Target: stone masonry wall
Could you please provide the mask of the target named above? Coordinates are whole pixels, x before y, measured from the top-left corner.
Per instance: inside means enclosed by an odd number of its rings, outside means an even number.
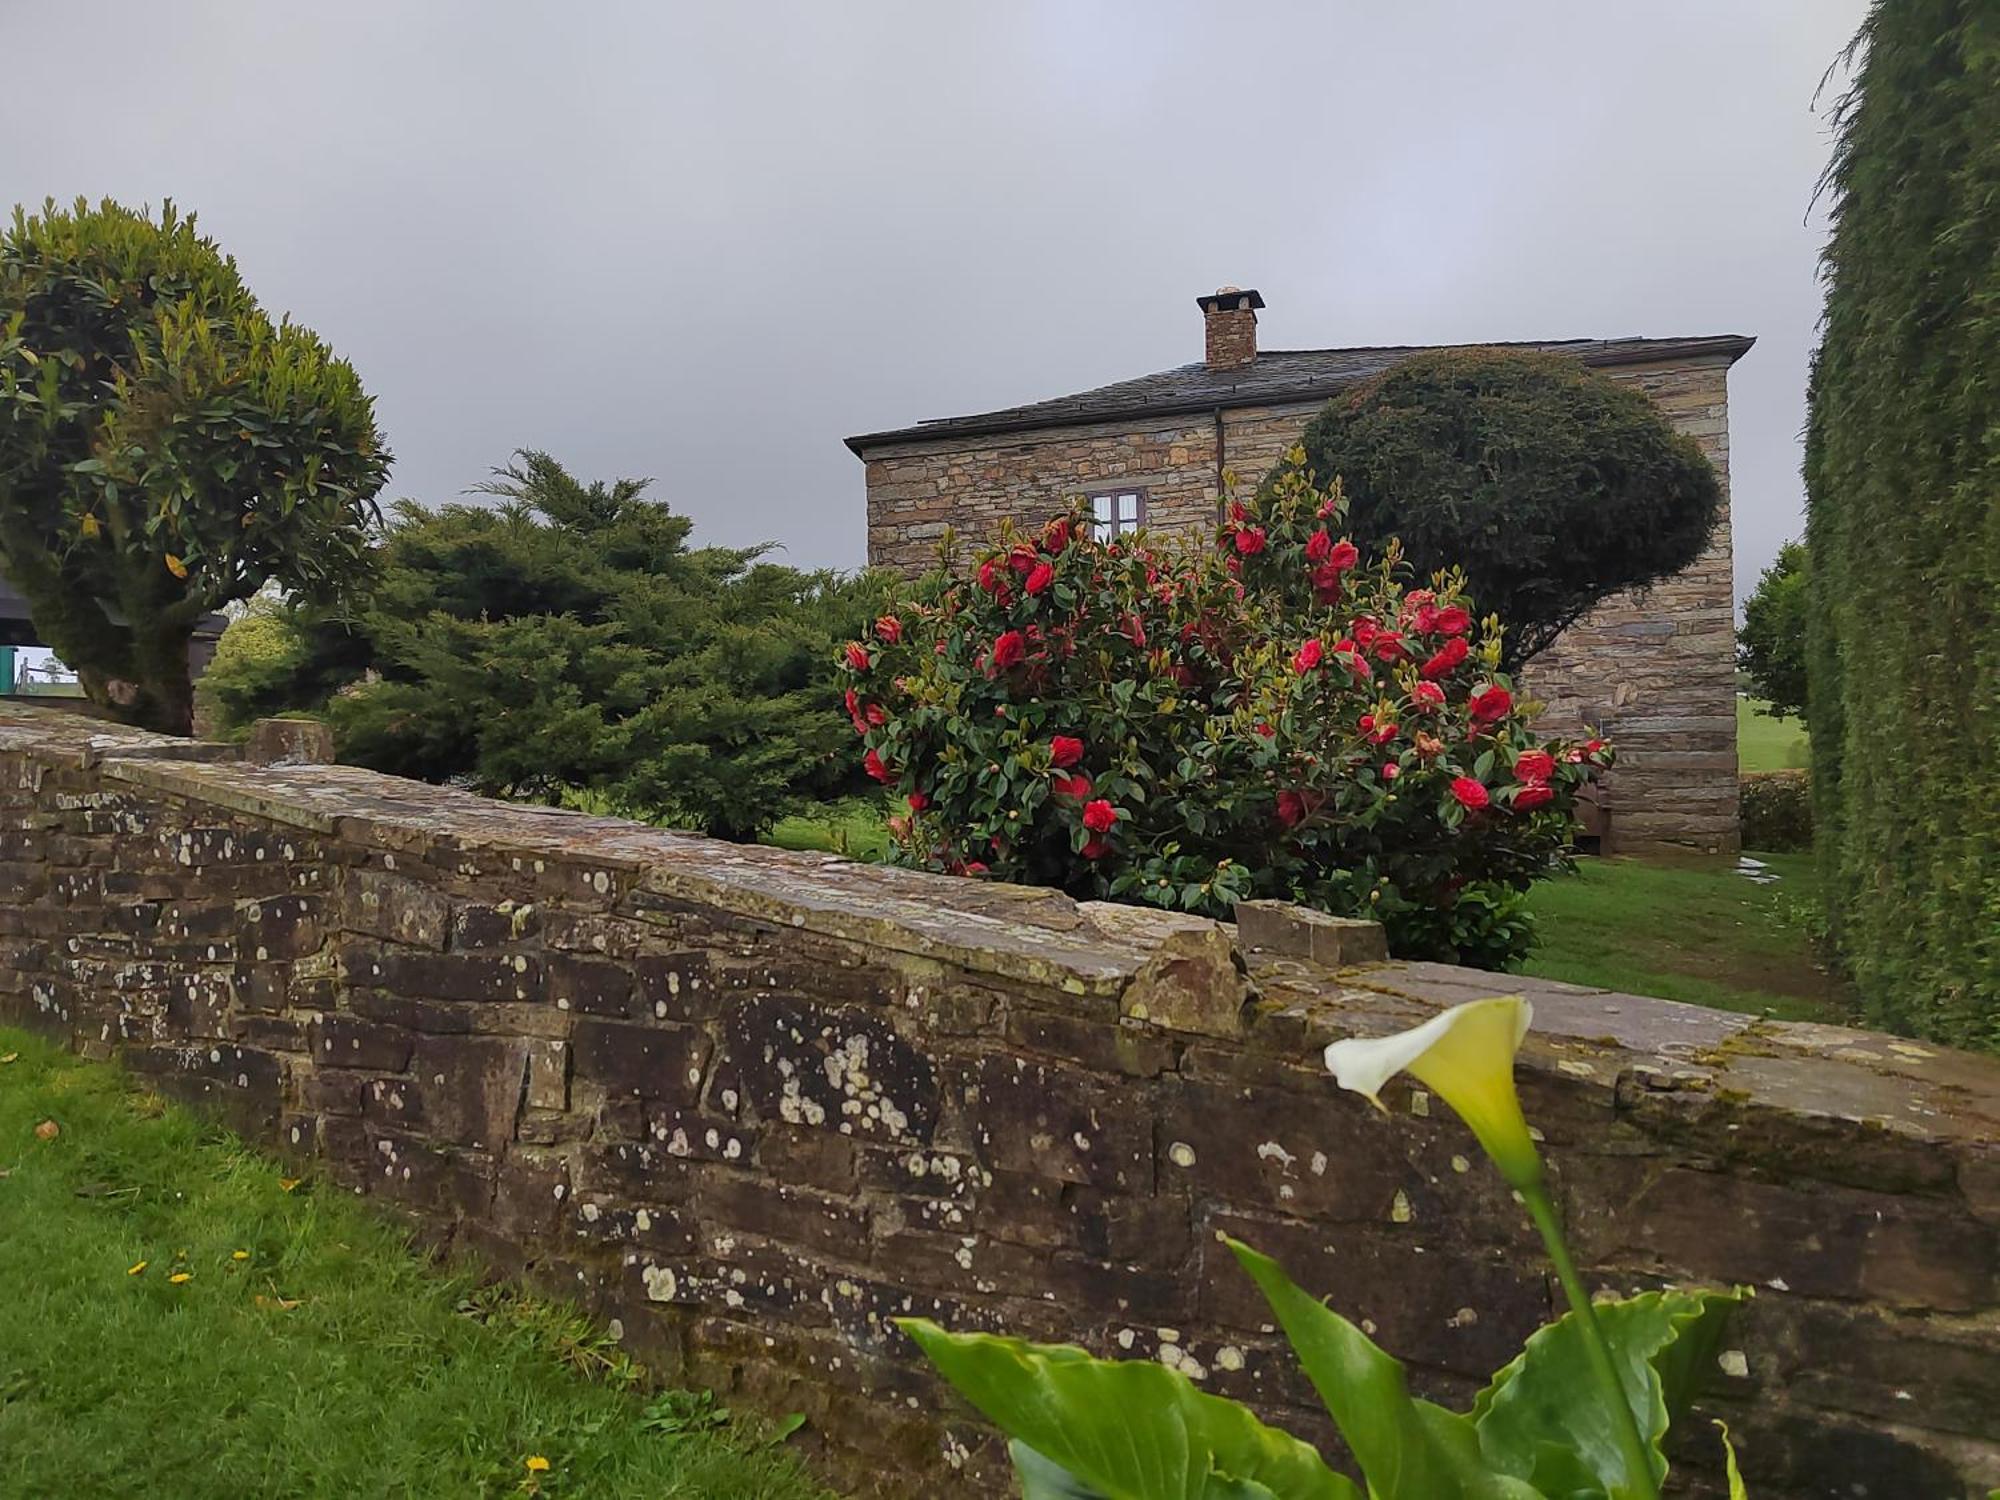
[[[1061,895],[727,844],[579,814],[508,804],[343,767],[242,765],[222,747],[145,736],[51,711],[0,706],[0,1013],[127,1066],[512,1274],[576,1296],[660,1371],[810,1418],[830,1472],[869,1496],[998,1495],[1005,1482],[992,1438],[933,1382],[888,1319],[910,1312],[1166,1362],[1310,1439],[1331,1442],[1324,1419],[1216,1233],[1257,1243],[1409,1361],[1420,1389],[1462,1403],[1555,1304],[1537,1242],[1466,1132],[1420,1090],[1397,1087],[1387,1117],[1335,1089],[1316,1056],[1332,1036],[1388,1031],[1497,986],[1487,974],[1370,960],[1376,929],[1259,905],[1234,926],[1071,901]],[[2000,1482],[2000,1064],[1859,1032],[1777,1023],[1549,983],[1525,982],[1538,1010],[1521,1078],[1590,1281],[1617,1290],[1690,1280],[1753,1284],[1704,1405],[1732,1423],[1759,1500],[1965,1500]],[[1712,1429],[1692,1422],[1683,1494],[1714,1494]]]
[[[1692,568],[1646,593],[1609,599],[1531,666],[1526,685],[1547,704],[1550,731],[1569,733],[1588,723],[1606,728],[1618,742],[1620,761],[1608,784],[1617,844],[1624,849],[1666,844],[1728,854],[1738,846],[1738,790],[1735,727],[1732,547],[1728,513],[1727,360],[1715,357],[1676,364],[1608,368],[1603,373],[1644,388],[1678,429],[1695,437],[1723,479],[1725,507],[1714,543]],[[870,563],[916,573],[931,565],[945,527],[979,541],[1006,517],[1036,525],[1078,495],[1119,485],[1147,488],[1150,526],[1163,531],[1211,526],[1219,511],[1223,467],[1253,486],[1295,441],[1322,402],[1224,411],[1219,460],[1215,417],[1197,416],[1019,434],[1000,438],[907,444],[870,451],[866,466]]]

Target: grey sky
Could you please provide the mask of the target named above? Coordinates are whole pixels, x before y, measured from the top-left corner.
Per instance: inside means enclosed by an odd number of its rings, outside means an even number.
[[[1865,0],[1422,0],[1280,4],[897,3],[747,4],[374,0],[325,5],[0,0],[0,201],[106,195],[194,207],[267,303],[323,333],[361,371],[398,460],[389,493],[447,500],[520,445],[546,447],[583,475],[649,474],[709,541],[781,540],[797,564],[856,565],[863,555],[863,478],[843,435],[1062,393],[1200,358],[1198,294],[1226,281],[1263,290],[1265,347],[1744,332],[1760,338],[1731,379],[1738,593],[1801,523],[1798,443],[1823,223],[1806,212],[1829,146],[1819,81],[1861,19]]]

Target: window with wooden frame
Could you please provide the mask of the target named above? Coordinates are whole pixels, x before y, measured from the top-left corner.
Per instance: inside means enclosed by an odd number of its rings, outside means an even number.
[[[1137,531],[1146,522],[1146,497],[1144,489],[1127,489],[1096,493],[1088,496],[1093,511],[1095,536],[1100,541],[1110,540],[1121,534]]]

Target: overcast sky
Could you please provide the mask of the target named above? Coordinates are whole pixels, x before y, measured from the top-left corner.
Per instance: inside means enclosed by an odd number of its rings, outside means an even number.
[[[452,499],[518,446],[545,447],[585,477],[643,474],[713,542],[781,541],[798,564],[854,566],[863,558],[863,482],[844,435],[1064,393],[1200,358],[1198,294],[1227,282],[1263,291],[1265,348],[1740,332],[1760,340],[1730,377],[1738,594],[1800,524],[1799,435],[1824,223],[1808,209],[1829,145],[1821,78],[1860,21],[1864,0],[1326,0],[1298,4],[885,3],[683,5],[626,0],[343,0],[338,4],[0,0],[0,201],[102,195],[195,208],[267,305],[315,328],[358,367],[397,459],[389,495]]]

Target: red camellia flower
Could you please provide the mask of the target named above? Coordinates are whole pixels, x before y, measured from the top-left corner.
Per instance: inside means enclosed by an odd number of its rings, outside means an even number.
[[[1108,800],[1098,799],[1090,802],[1085,806],[1082,819],[1085,827],[1092,832],[1100,834],[1109,833],[1118,820],[1117,811]]]
[[[1376,745],[1386,744],[1397,735],[1399,727],[1393,720],[1374,724],[1367,736],[1370,742]]]
[[[1304,642],[1293,658],[1293,667],[1296,673],[1304,674],[1318,667],[1322,661],[1324,650],[1322,643],[1316,638]]]
[[[1052,586],[1055,576],[1053,568],[1047,562],[1037,563],[1027,575],[1024,585],[1026,592],[1031,595],[1039,595]]]
[[[1266,547],[1266,533],[1261,527],[1248,527],[1236,532],[1234,543],[1237,552],[1243,556],[1252,556],[1262,553]]]
[[[1051,520],[1043,531],[1043,547],[1049,553],[1058,553],[1068,546],[1073,536],[1071,525],[1067,518],[1058,517]]]
[[[871,665],[867,647],[859,642],[850,642],[845,649],[845,656],[848,666],[856,671],[867,671]]]
[[[1343,540],[1333,546],[1327,561],[1335,568],[1343,571],[1353,568],[1359,562],[1359,549],[1350,541]]]
[[[1434,628],[1437,632],[1454,637],[1463,635],[1469,628],[1471,621],[1470,613],[1461,606],[1454,605],[1443,608],[1437,612],[1434,623]]]
[[[1479,781],[1473,778],[1461,776],[1453,780],[1450,787],[1452,795],[1467,811],[1478,811],[1488,807],[1490,800],[1488,789]]]
[[[1532,782],[1521,786],[1512,804],[1516,810],[1527,810],[1549,803],[1554,797],[1554,790],[1543,782]]]
[[[1544,750],[1529,750],[1518,756],[1514,765],[1516,778],[1525,783],[1538,783],[1547,781],[1554,771],[1555,763],[1553,756]]]
[[[1325,606],[1338,603],[1342,593],[1342,571],[1331,562],[1325,562],[1312,572],[1311,579],[1317,601]]]
[[[1401,766],[1395,762],[1388,762],[1383,765],[1381,775],[1385,781],[1397,779],[1401,773]]]
[[[846,710],[850,718],[858,718],[861,706],[856,691],[849,687],[844,694],[844,701]]]
[[[1354,641],[1362,648],[1367,648],[1373,641],[1380,630],[1379,622],[1368,616],[1362,616],[1353,621],[1351,634]]]
[[[1305,548],[1305,557],[1315,565],[1326,562],[1333,547],[1333,540],[1329,534],[1323,530],[1317,530],[1309,539]]]
[[[885,783],[893,779],[893,773],[885,763],[877,750],[870,749],[864,755],[863,762],[866,773],[875,780]]]
[[[889,717],[884,707],[879,703],[869,703],[864,711],[865,720],[872,727],[881,727],[887,724]]]
[[[1039,565],[1040,560],[1034,547],[1026,543],[1021,543],[1012,548],[1009,554],[1008,563],[1011,569],[1018,574],[1026,575]]]
[[[969,876],[978,876],[987,873],[989,868],[984,861],[972,860],[964,863],[962,867],[962,873]]]
[[[1024,658],[1026,650],[1026,639],[1019,630],[1009,630],[1001,635],[994,643],[992,657],[994,668],[1003,670],[1018,663]]]
[[[878,636],[884,643],[893,645],[899,643],[903,634],[903,626],[899,618],[893,615],[885,615],[877,619],[875,628]]]
[[[1379,661],[1392,663],[1401,657],[1405,650],[1401,633],[1391,630],[1384,630],[1377,633],[1369,644],[1370,653]]]
[[[1058,768],[1067,768],[1078,764],[1085,754],[1086,746],[1080,738],[1056,734],[1050,741],[1051,763]]]
[[[1080,801],[1089,798],[1092,788],[1091,779],[1086,775],[1080,773],[1072,776],[1056,778],[1052,783],[1052,789],[1057,795]]]
[[[994,560],[989,559],[982,562],[978,568],[977,577],[979,585],[982,589],[990,594],[999,594],[1004,591],[1005,583],[1000,571]]]
[[[1420,669],[1420,676],[1426,679],[1434,679],[1448,674],[1464,661],[1469,653],[1469,648],[1463,638],[1453,638],[1428,659]]]
[[[1249,515],[1246,508],[1241,501],[1234,501],[1230,503],[1229,512],[1231,521],[1241,525],[1247,521]]]
[[[1505,716],[1513,706],[1512,694],[1506,688],[1496,685],[1489,685],[1474,692],[1469,701],[1469,711],[1472,721],[1479,725],[1490,725]]]
[[[1421,711],[1432,711],[1444,705],[1447,695],[1439,685],[1431,681],[1419,681],[1413,686],[1410,697],[1414,705]]]
[[[1083,858],[1090,860],[1096,860],[1101,858],[1110,851],[1110,847],[1107,841],[1101,838],[1093,837],[1085,842],[1080,851]]]
[[[1304,799],[1299,792],[1291,790],[1279,791],[1277,798],[1277,816],[1281,825],[1288,828],[1297,826],[1306,817],[1306,807]]]
[[[914,812],[924,811],[930,804],[930,800],[927,794],[921,791],[910,793],[907,799],[908,807]]]

